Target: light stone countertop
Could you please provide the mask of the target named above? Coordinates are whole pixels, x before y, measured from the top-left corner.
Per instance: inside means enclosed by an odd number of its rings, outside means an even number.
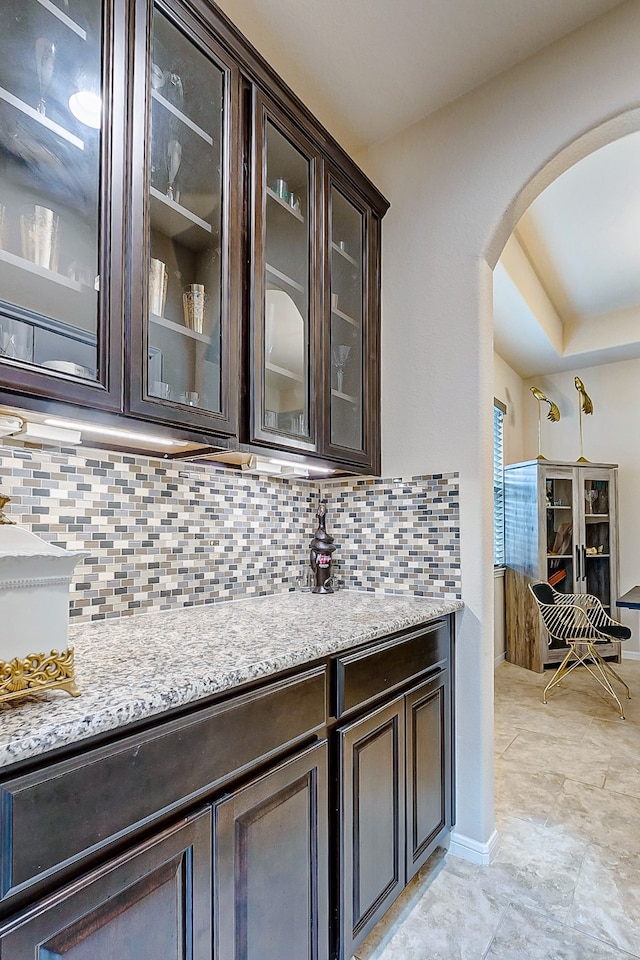
[[[0,768],[196,701],[201,698],[299,665],[462,609],[462,601],[424,598],[343,590],[326,597],[298,591],[156,613],[146,613],[69,628],[69,641],[75,648],[76,683],[83,694],[75,699],[61,690],[0,706]]]

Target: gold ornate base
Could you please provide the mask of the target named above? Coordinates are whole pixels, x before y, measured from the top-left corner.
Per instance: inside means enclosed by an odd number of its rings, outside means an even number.
[[[15,658],[9,662],[0,660],[0,703],[27,695],[55,689],[63,690],[75,697],[81,695],[74,680],[74,656],[73,647],[61,653],[53,649],[48,655],[44,653],[30,654],[24,658]]]

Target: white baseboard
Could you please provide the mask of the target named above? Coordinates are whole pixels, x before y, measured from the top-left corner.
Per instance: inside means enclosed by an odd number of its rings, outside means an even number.
[[[506,652],[502,652],[504,653],[500,654],[494,658],[494,668],[495,668],[501,663],[505,661],[506,657]]]
[[[634,651],[627,651],[623,649],[622,654],[622,659],[632,661],[640,661],[640,652]]]
[[[499,835],[495,829],[490,837],[488,842],[483,844],[471,838],[453,831],[450,836],[449,853],[467,860],[473,863],[481,865],[489,865],[495,857],[499,843]]]

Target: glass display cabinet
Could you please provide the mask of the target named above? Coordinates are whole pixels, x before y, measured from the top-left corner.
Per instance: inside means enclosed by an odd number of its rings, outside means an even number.
[[[147,240],[140,301],[147,305],[142,317],[136,316],[136,297],[131,316],[135,339],[145,360],[143,376],[132,366],[131,408],[171,422],[212,426],[217,430],[235,430],[235,399],[230,387],[232,365],[235,369],[236,336],[230,325],[229,271],[240,230],[230,231],[232,181],[230,147],[237,96],[237,72],[214,43],[187,19],[174,19],[154,5],[150,33],[146,95],[147,136],[137,145],[144,158],[148,187],[146,198],[137,196]],[[140,96],[145,91],[140,77]]]
[[[616,482],[617,472],[615,466],[584,463],[572,465],[541,461],[505,466],[505,543],[506,547],[507,659],[533,669],[541,669],[548,663],[557,663],[565,654],[567,646],[556,641],[549,645],[540,625],[536,605],[527,588],[529,581],[546,580],[559,592],[570,594],[589,594],[597,597],[609,615],[615,616],[615,605],[618,593]],[[619,643],[604,646],[603,655],[619,656]]]
[[[253,344],[255,378],[253,416],[253,433],[258,440],[272,441],[276,435],[295,449],[315,450],[317,425],[315,416],[316,372],[310,359],[318,329],[317,208],[318,193],[316,184],[318,157],[309,143],[268,103],[258,94],[255,127],[256,170],[261,172],[256,191],[256,229],[254,237],[255,286]]]
[[[30,392],[82,401],[109,409],[120,403],[120,364],[109,365],[110,352],[119,353],[122,310],[121,270],[116,252],[122,249],[122,175],[124,71],[121,49],[116,49],[114,34],[121,27],[122,10],[95,0],[28,0],[0,4],[0,363],[6,368],[6,378],[29,388]]]
[[[609,474],[581,467],[576,476],[557,475],[549,470],[545,483],[545,500],[547,535],[547,580],[559,591],[565,593],[586,593],[597,597],[610,615],[615,602],[612,592],[612,563],[611,544],[614,538],[611,526],[611,482]]]
[[[342,179],[310,141],[261,93],[254,89],[253,117],[255,186],[253,210],[253,285],[251,309],[252,413],[249,441],[303,452],[312,451],[331,460],[377,468],[378,451],[372,448],[378,409],[377,362],[378,300],[370,291],[379,284],[378,251],[373,238],[380,235],[371,210],[351,185]]]

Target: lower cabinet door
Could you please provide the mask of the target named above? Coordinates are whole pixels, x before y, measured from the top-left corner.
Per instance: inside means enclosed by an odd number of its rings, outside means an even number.
[[[340,906],[341,930],[340,957],[348,960],[401,891],[405,883],[405,738],[404,727],[405,717],[404,698],[400,697],[388,705],[338,730],[340,757],[340,773],[339,816],[341,825],[340,836]]]
[[[214,805],[214,958],[219,960],[329,960],[327,743],[323,741],[299,754]]]
[[[442,834],[451,824],[451,753],[447,746],[451,739],[449,699],[450,693],[448,671],[444,671],[434,679],[415,688],[406,695],[406,730],[407,840],[406,858],[407,882],[412,878],[431,853]]]
[[[0,959],[11,960],[149,960],[211,960],[211,811],[206,809],[65,888],[0,928]]]

